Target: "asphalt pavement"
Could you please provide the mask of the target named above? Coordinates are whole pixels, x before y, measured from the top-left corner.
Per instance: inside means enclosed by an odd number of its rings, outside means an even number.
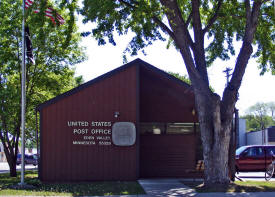
[[[236,176],[245,181],[266,181],[264,177],[265,177],[265,173],[263,172],[241,172],[238,174],[236,174]],[[275,181],[275,177],[274,177],[269,181]],[[275,197],[275,193],[274,196]]]
[[[7,162],[0,162],[0,173],[8,173],[9,171],[9,166]],[[37,166],[35,166],[31,164],[27,164],[26,166],[25,164],[25,169],[28,170],[32,170],[30,169],[34,170],[37,169]],[[20,171],[21,169],[21,165],[17,165],[16,167],[17,171]]]

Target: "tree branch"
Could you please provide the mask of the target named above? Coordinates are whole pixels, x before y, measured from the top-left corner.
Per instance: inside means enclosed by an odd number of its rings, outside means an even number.
[[[175,0],[169,1],[161,0],[161,4],[168,9],[166,14],[168,18],[169,24],[172,29],[174,34],[175,34],[175,31],[179,32],[177,34],[185,37],[186,40],[188,45],[193,49],[194,47],[194,43],[188,31],[186,24],[183,19],[182,16],[181,12],[176,1]],[[175,40],[174,40],[175,42],[177,41]]]
[[[196,68],[204,82],[209,86],[209,82],[206,65],[204,43],[204,34],[203,34],[201,21],[200,12],[199,7],[200,9],[200,1],[198,0],[192,0],[192,17],[194,36],[195,42],[195,46],[193,50],[194,57],[196,65]]]
[[[172,30],[160,20],[155,16],[154,16],[151,18],[155,21],[154,22],[158,24],[162,30],[168,34],[175,42],[176,38],[176,37]],[[123,0],[119,0],[120,2],[130,8],[134,9],[138,8],[137,7]],[[188,34],[187,35],[188,41],[191,47],[194,47],[194,44],[190,35],[188,31],[187,32]],[[178,10],[176,11],[180,13],[180,11],[177,5]],[[183,17],[181,17],[183,24],[185,24],[182,18]],[[191,13],[190,15],[189,18],[190,16],[189,23],[191,19]],[[184,29],[188,30],[187,29],[186,26]]]
[[[154,23],[157,23],[160,27],[164,32],[165,32],[174,40],[175,40],[175,36],[173,32],[171,32],[173,31],[168,28],[170,27],[168,27],[160,20],[155,16],[154,15],[152,19],[156,22]],[[129,3],[123,0],[118,0],[122,3],[128,7],[133,8],[131,9],[135,9],[137,8],[133,5],[132,5]]]
[[[186,23],[185,23],[188,28],[188,26],[192,18],[192,12],[191,12],[188,17]]]
[[[11,143],[9,139],[8,132],[8,128],[6,123],[6,119],[3,118],[5,117],[1,117],[4,129],[3,136],[4,134],[3,139],[7,138],[6,139],[5,143],[6,143],[9,150],[10,151],[14,150],[13,149],[11,145]]]
[[[160,27],[164,32],[168,33],[170,37],[174,40],[176,39],[176,38],[172,30],[171,31],[167,25],[166,25],[160,20],[155,16],[154,15],[153,19]]]
[[[251,21],[253,28],[257,28],[256,27],[258,23],[258,20],[260,12],[259,11],[262,4],[262,2],[260,1],[255,1],[252,8],[251,17]]]
[[[199,0],[192,0],[192,8],[193,26],[195,38],[195,43],[198,44],[198,43],[201,39],[202,35],[201,36],[202,32],[202,28],[200,15],[199,6],[200,6],[199,4]]]
[[[192,10],[188,17],[187,21],[185,22],[183,18],[182,19],[182,14],[178,4],[176,0],[175,2],[176,6],[175,5],[177,13],[180,17],[180,19],[183,25],[182,28],[184,29],[185,35],[187,39],[188,43],[192,49],[193,51],[194,49],[194,43],[192,39],[188,30],[188,26],[192,18]]]
[[[238,91],[240,87],[243,76],[248,63],[248,61],[253,51],[252,44],[258,23],[258,21],[260,10],[262,3],[261,1],[254,1],[253,5],[252,12],[250,7],[249,0],[245,0],[246,16],[246,21],[245,34],[240,52],[238,56],[233,74],[228,86],[225,89],[223,93],[222,103],[222,107],[221,110],[223,115],[222,120],[226,120],[226,116],[229,116],[233,114],[235,104],[237,100],[238,96]],[[225,123],[228,124],[232,124],[229,122]]]
[[[250,26],[251,11],[250,2],[249,0],[245,0],[246,15],[246,27],[249,26]]]
[[[132,9],[136,8],[136,7],[127,2],[123,0],[119,0],[119,1],[128,7],[132,8]]]
[[[216,20],[218,16],[218,13],[220,9],[223,2],[223,0],[219,0],[218,3],[217,7],[212,18],[211,17],[208,23],[204,29],[203,30],[203,34],[204,34],[209,31],[209,30]]]
[[[166,15],[168,19],[169,24],[174,33],[176,37],[174,41],[177,47],[179,48],[184,61],[190,78],[193,84],[197,81],[200,81],[200,76],[196,69],[190,49],[194,49],[194,44],[192,40],[190,40],[191,36],[189,34],[187,29],[186,24],[185,24],[177,4],[176,0],[169,0],[171,1],[164,0],[160,0],[161,4],[166,8]]]

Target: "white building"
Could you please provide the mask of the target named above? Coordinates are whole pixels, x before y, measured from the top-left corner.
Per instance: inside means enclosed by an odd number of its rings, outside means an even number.
[[[238,130],[237,137],[238,141],[237,142],[237,147],[239,147],[247,145],[246,142],[246,120],[241,118],[239,120],[239,126],[238,124],[239,129]]]
[[[275,145],[275,126],[271,126],[273,127],[266,128],[265,130],[261,131],[255,131],[247,132],[246,134],[246,138],[247,142],[246,145]]]
[[[0,142],[0,162],[2,162],[6,161],[6,157],[5,157],[3,144]]]

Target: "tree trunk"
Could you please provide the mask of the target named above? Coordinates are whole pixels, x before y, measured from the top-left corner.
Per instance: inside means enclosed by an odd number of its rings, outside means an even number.
[[[10,166],[10,162],[9,164],[10,168],[10,177],[16,177],[17,176],[16,167],[16,162],[12,162]]]
[[[229,152],[228,163],[229,161],[229,176],[231,181],[235,181],[235,175],[236,171],[235,162],[235,154],[236,146],[235,141],[236,135],[235,128],[232,128],[231,131],[230,135]]]
[[[237,139],[239,127],[239,118],[238,111],[235,107],[234,112],[234,117],[235,123],[233,124],[232,125],[233,128],[231,130],[230,139],[229,156],[228,161],[229,159],[229,175],[232,182],[236,181],[235,180],[236,168],[235,157],[236,157]]]
[[[204,172],[205,180],[205,185],[222,184],[228,184],[230,181],[228,169],[228,158],[229,142],[230,136],[227,134],[218,139],[216,136],[213,140],[213,144],[209,144],[209,143],[203,141],[203,146],[204,150],[203,152],[204,156],[205,168],[205,174]],[[226,132],[220,129],[220,133],[224,133],[225,134]],[[209,133],[213,131],[208,131],[208,133]]]
[[[12,156],[8,157],[7,156],[7,160],[10,168],[10,177],[17,177],[16,166],[16,161],[17,155],[15,158]]]
[[[230,183],[229,173],[228,168],[228,162],[229,144],[230,138],[231,124],[226,124],[223,122],[228,122],[228,118],[232,121],[233,113],[231,117],[227,117],[227,120],[221,120],[222,115],[220,108],[220,98],[218,95],[205,91],[203,95],[202,92],[197,92],[196,97],[196,105],[199,118],[201,132],[201,136],[203,147],[203,152],[205,168],[204,175],[204,184],[207,186],[211,186],[219,184],[226,184]],[[207,94],[209,96],[204,96]]]
[[[17,130],[17,136],[15,138],[11,138],[13,139],[11,143],[8,138],[8,141],[5,141],[1,133],[0,135],[1,141],[3,145],[4,151],[8,164],[10,168],[10,175],[11,177],[15,177],[17,176],[16,169],[16,163],[18,151],[18,142],[20,130]],[[19,126],[18,129],[20,128]]]

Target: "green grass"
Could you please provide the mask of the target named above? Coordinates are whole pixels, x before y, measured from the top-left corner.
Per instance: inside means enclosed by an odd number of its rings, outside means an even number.
[[[9,177],[8,173],[4,174],[0,174],[0,196],[7,195],[26,195],[49,196],[61,195],[64,196],[92,196],[96,195],[100,196],[109,195],[126,195],[145,194],[143,188],[135,181],[120,181],[122,182],[116,181],[94,182],[72,183],[54,183],[56,184],[42,183],[36,178],[38,177],[37,172],[33,171],[26,171],[25,179],[25,183],[33,187],[32,188],[24,189],[18,187],[18,183],[20,183],[20,179],[19,172],[17,177]]]
[[[207,187],[201,182],[189,182],[183,181],[182,183],[191,188],[195,189],[197,193],[198,191],[199,193],[208,192],[274,192],[275,190],[275,181],[268,181],[270,182],[264,181],[247,181],[243,182],[239,181],[235,181],[235,182],[228,185],[216,185],[212,187]]]

